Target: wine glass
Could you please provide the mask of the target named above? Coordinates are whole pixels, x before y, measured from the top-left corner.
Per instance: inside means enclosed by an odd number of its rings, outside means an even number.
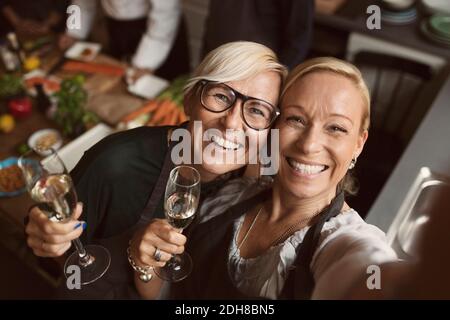
[[[32,199],[39,203],[39,208],[47,215],[50,220],[55,222],[64,223],[70,220],[74,212],[77,202],[77,195],[71,178],[67,171],[63,162],[55,151],[49,148],[37,146],[20,157],[18,163],[24,177],[27,189]],[[80,284],[85,285],[93,282],[101,277],[108,270],[110,263],[110,255],[107,249],[101,246],[95,245],[83,246],[78,238],[71,242],[77,250],[67,258],[64,267],[64,273],[67,278],[75,271],[69,266],[78,266],[80,271]]]
[[[174,168],[170,173],[169,179],[166,186],[164,208],[166,217],[169,223],[174,227],[180,229],[184,229],[193,221],[195,212],[196,212],[200,195],[200,175],[197,170],[189,166],[182,165]],[[186,251],[181,254],[173,255],[163,268],[154,268],[155,273],[162,279],[171,282],[175,282],[183,280],[189,275],[192,270],[193,264],[191,257]]]

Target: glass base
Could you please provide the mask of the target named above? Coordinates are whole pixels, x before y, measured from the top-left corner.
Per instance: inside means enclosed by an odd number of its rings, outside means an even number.
[[[80,270],[80,281],[81,285],[85,285],[93,282],[102,277],[108,269],[110,265],[111,260],[110,255],[107,249],[101,246],[97,245],[88,245],[84,247],[84,248],[91,259],[84,263],[81,261],[77,251],[71,254],[67,259],[64,266],[64,273],[66,278],[74,276],[75,272],[73,268],[69,268],[72,266],[78,266]]]
[[[191,272],[193,267],[193,263],[191,258],[188,253],[184,252],[184,253],[178,255],[174,255],[171,260],[168,261],[164,267],[160,268],[154,268],[155,274],[162,279],[169,282],[177,282],[182,280],[188,277]]]

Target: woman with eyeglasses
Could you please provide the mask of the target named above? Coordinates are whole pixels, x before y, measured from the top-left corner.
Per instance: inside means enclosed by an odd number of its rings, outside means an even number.
[[[81,203],[77,207],[74,220],[64,224],[50,222],[38,208],[31,209],[26,230],[28,244],[36,255],[43,257],[58,257],[68,251],[72,240],[80,235],[85,243],[99,242],[110,250],[112,263],[107,273],[99,280],[78,290],[65,290],[64,284],[61,288],[61,296],[69,298],[126,298],[151,297],[162,282],[154,276],[151,268],[162,266],[175,254],[183,251],[186,237],[168,224],[164,218],[163,203],[163,194],[170,170],[183,159],[190,159],[191,163],[183,163],[197,168],[201,178],[201,199],[212,193],[227,180],[242,175],[252,156],[247,141],[256,140],[259,146],[265,144],[269,128],[278,115],[277,104],[281,86],[286,74],[286,68],[279,63],[275,54],[265,46],[250,42],[233,42],[222,46],[208,54],[197,68],[185,88],[184,109],[190,120],[180,127],[142,127],[114,134],[106,138],[87,151],[71,173]],[[189,145],[191,150],[184,150],[181,154],[174,152],[178,142],[174,138],[179,128],[186,128],[189,136],[180,142]],[[203,159],[205,152],[199,154],[198,150],[211,150],[209,159]],[[142,281],[142,274],[132,269],[148,272],[143,279],[154,278],[149,282]],[[127,258],[133,259],[131,267]],[[184,158],[191,151],[192,157]],[[235,159],[228,162],[222,159]]]

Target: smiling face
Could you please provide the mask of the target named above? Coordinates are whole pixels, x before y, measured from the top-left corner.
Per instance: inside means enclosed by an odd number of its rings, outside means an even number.
[[[305,198],[312,199],[316,198],[330,200],[335,196],[337,186],[346,173],[352,159],[359,156],[368,135],[367,130],[361,130],[364,107],[364,102],[361,94],[353,82],[345,77],[328,71],[315,71],[297,79],[287,91],[281,102],[281,115],[277,122],[277,126],[280,130],[280,167],[277,180],[284,192],[289,193],[295,197],[301,199]]]
[[[196,93],[186,99],[185,108],[186,112],[190,117],[190,126],[191,132],[194,132],[193,121],[202,121],[202,127],[201,132],[195,132],[194,135],[196,139],[193,143],[202,144],[202,150],[212,150],[212,156],[217,159],[234,159],[231,162],[213,163],[203,160],[201,165],[196,167],[201,174],[203,181],[209,181],[220,175],[237,169],[248,163],[249,159],[249,140],[258,141],[259,145],[264,144],[267,138],[268,130],[263,130],[257,131],[247,126],[242,118],[242,99],[237,99],[234,105],[229,109],[223,112],[217,113],[212,112],[203,107],[200,100],[200,94],[201,90],[195,90]],[[281,82],[280,75],[271,71],[263,72],[244,80],[226,82],[225,84],[241,94],[263,100],[273,105],[277,105]],[[200,141],[199,139],[208,129],[215,129],[218,134],[214,134],[214,130],[210,130],[205,136],[208,141]],[[245,142],[238,137],[244,135],[247,137]],[[231,135],[227,130],[234,130]]]

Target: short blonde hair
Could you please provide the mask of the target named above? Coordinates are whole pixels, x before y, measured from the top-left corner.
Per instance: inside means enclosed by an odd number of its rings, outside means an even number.
[[[368,130],[370,125],[370,94],[367,86],[359,70],[353,64],[333,57],[318,57],[306,61],[295,67],[290,73],[286,80],[286,83],[282,91],[281,97],[283,97],[288,89],[292,86],[294,82],[309,73],[321,71],[328,71],[343,76],[352,81],[360,92],[364,103],[364,107],[361,130]]]
[[[285,80],[287,73],[286,67],[279,62],[275,53],[269,48],[261,44],[247,41],[237,41],[228,43],[220,46],[207,54],[207,55],[195,70],[192,77],[188,81],[184,89],[184,94],[191,94],[193,90],[201,80],[205,80],[219,82],[239,81],[256,75],[262,72],[271,71],[278,73],[281,79],[281,84]]]

